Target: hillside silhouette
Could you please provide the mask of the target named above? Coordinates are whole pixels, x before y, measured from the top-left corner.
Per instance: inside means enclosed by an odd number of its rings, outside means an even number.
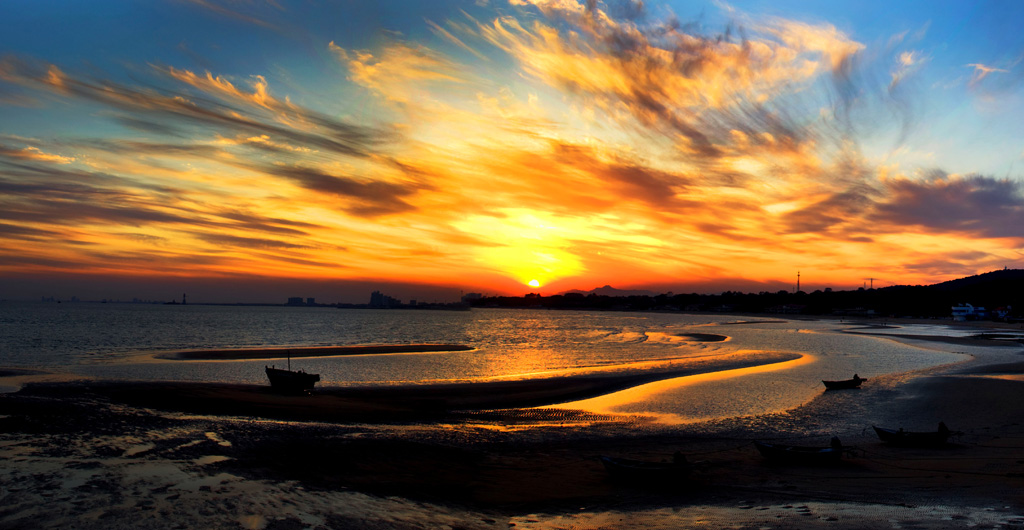
[[[821,315],[931,318],[950,318],[952,306],[966,303],[991,310],[1001,308],[1008,310],[1007,320],[1020,320],[1024,312],[1024,269],[1005,269],[926,286],[892,286],[874,289],[861,288],[847,291],[819,290],[810,293],[785,291],[750,293],[727,291],[720,294],[673,294],[612,296],[598,293],[617,291],[607,286],[588,294],[576,292],[547,296],[532,293],[521,297],[485,297],[472,301],[474,307],[500,307],[613,310],[633,311],[644,310],[732,312]]]

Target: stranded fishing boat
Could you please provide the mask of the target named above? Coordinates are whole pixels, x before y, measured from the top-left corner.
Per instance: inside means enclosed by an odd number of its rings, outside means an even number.
[[[296,371],[292,371],[290,365],[290,351],[288,354],[288,369],[278,369],[273,366],[269,367],[265,366],[265,371],[272,388],[279,391],[289,393],[305,393],[311,391],[314,387],[315,383],[320,381],[320,374],[311,374],[301,370]]]
[[[780,445],[754,441],[755,446],[764,458],[773,461],[795,464],[816,465],[836,463],[840,460],[844,449],[838,437],[832,437],[830,446],[824,447],[815,447]]]
[[[879,437],[881,441],[894,446],[909,447],[939,447],[947,444],[949,437],[963,433],[959,431],[952,431],[941,421],[936,432],[917,432],[905,431],[901,428],[897,430],[872,426]]]
[[[867,378],[861,378],[856,373],[851,379],[845,380],[830,381],[828,380],[822,380],[822,382],[825,386],[827,390],[848,389],[859,389],[862,382],[867,381]]]
[[[676,451],[671,462],[656,462],[606,456],[599,457],[610,477],[616,480],[638,482],[642,481],[663,483],[682,478],[691,471],[691,466],[682,453]]]

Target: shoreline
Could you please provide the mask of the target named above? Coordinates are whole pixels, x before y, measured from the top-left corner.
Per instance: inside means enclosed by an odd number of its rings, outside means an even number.
[[[955,321],[951,319],[926,319],[902,317],[849,317],[845,316],[825,317],[812,317],[808,316],[807,318],[794,318],[790,320],[837,320],[841,323],[848,324],[862,325],[869,328],[876,327],[888,328],[918,325],[940,326],[979,329],[979,334],[983,334],[985,330],[1024,331],[1024,323],[1014,323],[976,320],[972,321]],[[790,319],[784,316],[776,316],[776,318]]]
[[[740,321],[723,323],[719,325],[762,324],[777,321],[782,322],[819,321],[835,321],[840,324],[862,326],[841,331],[846,333],[914,340],[976,346],[1000,346],[1021,347],[1023,343],[1020,339],[1008,340],[997,337],[998,333],[987,333],[987,331],[1019,331],[1024,335],[1024,323],[1013,323],[989,321],[956,321],[944,319],[926,319],[899,317],[852,317],[766,314],[756,313],[737,313],[733,315],[767,320]],[[865,330],[898,328],[916,325],[939,326],[978,329],[977,334],[967,336],[925,335],[890,333],[874,333]]]

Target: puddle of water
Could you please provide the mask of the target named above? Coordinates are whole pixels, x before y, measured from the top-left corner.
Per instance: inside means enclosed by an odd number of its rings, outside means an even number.
[[[220,455],[207,455],[194,460],[193,463],[198,466],[203,466],[228,460],[231,460],[231,457]]]
[[[209,440],[214,442],[223,447],[229,447],[232,445],[231,442],[225,440],[216,433],[212,432],[206,432],[205,435]]]
[[[239,523],[245,530],[263,530],[268,524],[266,517],[259,515],[246,515],[239,518]]]
[[[995,379],[1011,381],[1024,382],[1024,374],[973,374],[963,377],[978,377],[990,379]]]
[[[130,457],[147,452],[155,448],[155,444],[147,443],[133,446],[124,451],[121,457]]]

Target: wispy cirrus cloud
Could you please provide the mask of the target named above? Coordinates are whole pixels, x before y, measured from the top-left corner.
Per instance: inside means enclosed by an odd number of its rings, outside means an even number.
[[[463,50],[470,53],[480,60],[487,61],[489,60],[483,53],[467,44],[462,40],[443,27],[429,20],[426,21],[432,32],[457,46]],[[336,45],[331,48],[341,50]],[[341,57],[345,58],[347,54]]]
[[[894,66],[891,73],[891,80],[889,86],[890,92],[896,89],[903,80],[920,68],[927,62],[927,58],[917,51],[904,51],[897,55]]]
[[[94,81],[68,75],[55,65],[39,62],[29,62],[9,56],[0,61],[0,80],[50,91],[63,96],[97,102],[113,109],[158,117],[161,121],[203,126],[235,134],[270,135],[287,139],[303,145],[314,146],[343,156],[364,157],[375,151],[383,141],[394,138],[392,133],[328,118],[320,114],[283,103],[267,94],[258,83],[253,93],[245,93],[222,79],[211,76],[201,76],[177,70],[163,70],[167,75],[198,88],[206,90],[205,94],[226,99],[224,104],[207,99],[191,98],[169,91],[134,88],[110,81]],[[273,111],[291,111],[300,123],[314,123],[317,128],[308,132],[292,122],[287,125],[275,123]],[[245,111],[228,103],[246,104],[250,107]],[[253,105],[271,112],[263,113],[252,110]],[[282,120],[287,121],[288,115],[284,113]]]
[[[1008,73],[1008,70],[985,65],[980,63],[971,63],[964,66],[974,69],[969,83],[972,88],[982,82],[985,78],[994,73]]]
[[[413,205],[405,202],[404,198],[415,194],[419,187],[415,185],[406,185],[369,179],[359,179],[346,176],[334,175],[312,168],[293,166],[289,167],[277,166],[263,167],[263,171],[293,180],[304,188],[325,194],[353,200],[350,204],[341,207],[356,215],[373,217],[381,215],[405,212],[415,209]]]
[[[57,154],[43,152],[41,149],[31,146],[23,147],[19,149],[10,148],[0,144],[0,157],[29,160],[49,162],[60,164],[68,164],[75,161],[75,157],[64,156]]]
[[[245,13],[243,10],[238,9],[239,5],[252,4],[254,2],[232,2],[230,6],[220,0],[181,0],[197,6],[212,13],[242,22],[271,29],[275,29],[277,26],[264,18]],[[272,0],[268,0],[260,3],[272,7],[278,10],[283,9],[278,3]]]
[[[809,87],[818,77],[838,70],[863,47],[829,26],[814,26],[778,19],[763,22],[755,28],[764,38],[750,38],[737,42],[717,36],[708,37],[685,32],[669,23],[640,26],[632,21],[616,21],[599,9],[574,2],[544,2],[537,2],[542,11],[575,24],[585,33],[564,32],[538,21],[526,28],[513,18],[503,18],[478,28],[480,35],[518,60],[527,74],[574,95],[613,118],[621,117],[654,133],[678,135],[677,147],[690,155],[717,158],[730,145],[733,130],[774,135],[800,141],[808,131],[794,123],[786,112],[787,98]]]
[[[220,247],[238,248],[290,250],[299,249],[309,249],[309,246],[275,239],[208,233],[197,233],[196,237],[210,243],[212,243]]]
[[[0,223],[0,232],[3,238],[17,240],[45,241],[55,237],[60,237],[60,233],[54,230],[4,223]]]
[[[430,85],[436,83],[463,83],[467,70],[446,57],[424,46],[415,46],[400,42],[391,42],[377,54],[363,50],[347,50],[338,46],[333,41],[328,44],[328,48],[348,69],[353,81],[382,95],[392,102],[399,104],[409,104],[417,95],[428,94]]]

